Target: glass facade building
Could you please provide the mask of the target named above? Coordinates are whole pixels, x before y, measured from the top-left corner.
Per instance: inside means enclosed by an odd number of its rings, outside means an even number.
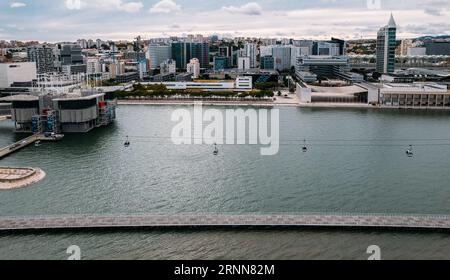
[[[261,57],[261,69],[270,70],[274,70],[275,67],[274,58],[273,56],[265,56]]]
[[[207,43],[178,42],[174,42],[172,45],[172,59],[176,61],[177,69],[186,69],[187,63],[193,58],[197,58],[200,63],[200,67],[205,69],[208,68],[210,59],[209,52],[209,44]]]
[[[214,70],[217,71],[228,69],[230,68],[230,58],[228,57],[214,57]]]
[[[378,32],[377,38],[376,57],[376,68],[377,72],[382,73],[393,73],[395,70],[395,64],[396,42],[396,33],[397,29],[395,21],[392,14],[388,25],[382,28]]]

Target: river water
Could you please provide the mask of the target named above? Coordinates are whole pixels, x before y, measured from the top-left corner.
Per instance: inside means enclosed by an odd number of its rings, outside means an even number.
[[[260,156],[260,146],[248,145],[221,145],[219,156],[212,156],[213,147],[208,145],[176,146],[169,139],[175,123],[170,121],[173,111],[180,108],[192,110],[190,106],[157,106],[123,105],[118,108],[118,119],[114,125],[97,129],[85,135],[67,135],[61,142],[44,144],[38,148],[31,146],[2,160],[1,166],[29,166],[42,168],[48,174],[44,180],[27,188],[0,192],[0,215],[7,216],[71,214],[206,213],[236,214],[243,213],[374,213],[399,214],[450,214],[450,113],[440,112],[352,109],[314,109],[280,108],[280,152],[274,156]],[[67,257],[64,249],[73,244],[81,247],[85,259],[158,259],[162,258],[179,259],[193,258],[198,259],[367,259],[366,248],[370,245],[380,245],[384,258],[414,258],[449,259],[450,237],[446,231],[408,231],[320,229],[267,229],[191,230],[84,231],[0,233],[0,259],[63,259]],[[11,134],[12,125],[4,121],[0,126],[0,145],[6,145],[24,136]],[[404,152],[410,144],[414,146],[415,157],[409,159]],[[307,139],[309,150],[304,154],[301,149],[303,139]],[[122,146],[128,134],[132,143],[128,149]],[[213,107],[223,111],[230,108]]]

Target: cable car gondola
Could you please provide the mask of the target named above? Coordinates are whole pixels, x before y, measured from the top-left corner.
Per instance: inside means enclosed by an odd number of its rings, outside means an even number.
[[[406,155],[409,157],[413,157],[414,155],[413,148],[411,144],[406,152]]]
[[[125,137],[127,138],[124,144],[125,147],[129,147],[130,145],[129,137],[127,136]]]

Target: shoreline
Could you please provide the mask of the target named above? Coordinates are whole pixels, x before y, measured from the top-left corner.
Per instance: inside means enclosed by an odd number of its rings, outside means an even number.
[[[183,101],[177,100],[169,101],[171,100],[164,100],[160,101],[152,100],[118,100],[117,103],[119,105],[158,105],[162,106],[171,105],[193,105],[201,102],[205,106],[237,106],[260,107],[299,107],[299,104],[291,103],[262,102],[260,101],[249,102],[235,101],[209,101],[211,100],[206,101],[198,100],[199,101],[187,100]]]
[[[296,108],[339,109],[370,109],[381,110],[385,109],[389,110],[428,111],[450,111],[450,108],[432,107],[404,107],[382,106],[375,106],[367,104],[336,103],[295,103],[271,102],[260,102],[256,101],[252,102],[232,101],[204,101],[182,100],[184,101],[176,100],[163,100],[159,101],[153,100],[118,100],[117,105],[141,105],[164,106],[176,105],[179,106],[192,106],[197,103],[201,102],[203,106],[231,106],[254,107],[287,107]]]

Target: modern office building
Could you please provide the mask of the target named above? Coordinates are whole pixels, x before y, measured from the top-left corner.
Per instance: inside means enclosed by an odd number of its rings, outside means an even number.
[[[63,65],[61,71],[64,74],[69,76],[78,74],[82,74],[87,72],[87,65],[85,64],[73,64],[69,65]]]
[[[380,73],[393,73],[395,70],[396,41],[396,35],[397,27],[396,23],[392,14],[391,15],[388,25],[382,28],[378,32],[377,38],[376,57],[376,71]]]
[[[292,64],[291,50],[291,46],[281,45],[276,45],[278,46],[273,46],[272,51],[272,55],[274,59],[275,66],[275,70],[282,71],[288,70],[291,68]]]
[[[335,38],[331,38],[331,39],[330,43],[334,43],[335,44],[339,47],[339,51],[338,55],[341,56],[346,55],[346,51],[347,45],[346,41],[341,39]]]
[[[55,69],[53,48],[51,48],[45,45],[35,45],[37,46],[28,47],[27,49],[28,61],[31,62],[35,62],[38,74],[48,73],[50,72],[54,72]]]
[[[188,63],[186,67],[187,73],[191,74],[193,79],[197,79],[200,75],[200,68],[201,66],[199,60],[196,58],[192,58],[194,59],[191,59],[189,63]]]
[[[223,70],[231,68],[230,67],[230,58],[228,57],[220,57],[216,56],[215,58],[214,56],[214,69],[215,71],[219,71]]]
[[[257,45],[253,43],[246,43],[244,46],[244,48],[245,56],[250,58],[250,68],[256,68],[257,62]]]
[[[146,59],[146,54],[143,52],[139,52],[133,51],[131,52],[124,52],[123,55],[123,59],[127,60],[136,61],[141,61]]]
[[[101,73],[102,71],[102,66],[98,58],[88,58],[86,61],[86,73],[90,75],[93,74]]]
[[[31,83],[32,81],[37,79],[37,75],[36,64],[35,62],[23,62],[19,63],[0,63],[0,88],[6,88],[10,87],[13,83]]]
[[[433,41],[425,42],[426,54],[429,55],[446,55],[446,56],[450,55],[450,41],[438,40]]]
[[[271,45],[267,46],[260,46],[260,55],[261,57],[266,56],[272,56],[273,52],[272,53],[273,46]]]
[[[332,42],[318,41],[320,42],[315,42],[313,46],[313,55],[330,56],[340,56],[343,51],[342,43],[336,42]]]
[[[149,61],[150,69],[157,69],[161,64],[169,59],[171,59],[172,55],[172,47],[169,45],[160,45],[150,44],[148,48],[147,54],[147,58]]]
[[[210,61],[209,50],[209,44],[204,42],[199,43],[195,42],[173,42],[171,46],[172,46],[172,56],[171,58],[175,60],[177,64],[177,69],[186,69],[186,66],[192,58],[197,58],[200,64],[200,68],[207,69]]]
[[[344,56],[305,56],[297,58],[296,73],[297,77],[301,80],[307,82],[314,82],[319,79],[334,78],[342,79],[351,82],[363,82],[363,76],[355,73],[350,72],[350,67],[348,58]]]
[[[223,57],[230,57],[232,52],[232,47],[228,46],[220,46],[218,52],[218,56]]]
[[[260,68],[266,70],[274,70],[275,66],[274,59],[272,55],[268,56],[263,56],[261,57]]]
[[[58,60],[61,61],[61,65],[82,64],[83,64],[83,59],[82,50],[80,46],[75,44],[65,44],[63,45],[57,45],[56,49],[60,50],[60,57],[58,57]]]
[[[422,56],[426,55],[426,48],[420,47],[411,47],[407,49],[407,51],[406,55],[409,56]]]

